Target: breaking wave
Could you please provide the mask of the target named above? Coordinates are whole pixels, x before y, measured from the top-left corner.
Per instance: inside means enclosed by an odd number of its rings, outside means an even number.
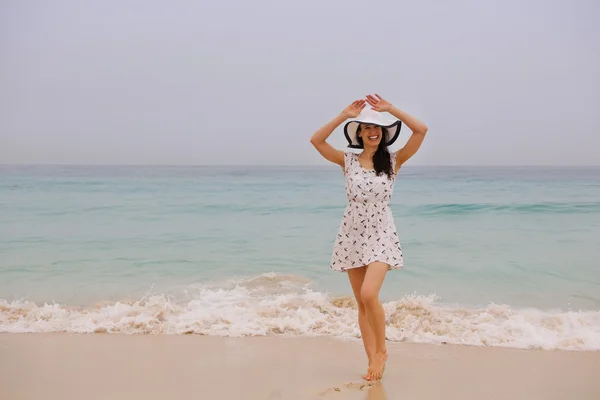
[[[359,338],[359,330],[356,319],[356,303],[352,297],[336,297],[314,290],[309,280],[293,275],[264,274],[256,277],[187,288],[187,298],[176,298],[166,295],[151,295],[135,300],[101,303],[85,307],[76,307],[58,304],[39,304],[23,300],[10,302],[0,299],[0,332],[22,333],[29,332],[114,333],[129,334],[193,334],[230,337],[274,335],[297,336],[328,336],[342,338]],[[387,319],[387,336],[390,341],[401,341],[523,348],[576,350],[600,350],[600,311],[572,312],[551,312],[534,309],[516,309],[506,305],[491,304],[482,308],[447,306],[439,303],[435,295],[422,296],[414,294],[384,303]]]

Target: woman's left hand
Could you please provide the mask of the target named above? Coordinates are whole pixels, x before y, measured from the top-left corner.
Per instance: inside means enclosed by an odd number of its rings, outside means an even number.
[[[392,109],[392,104],[388,101],[383,99],[382,97],[377,94],[374,95],[376,96],[368,95],[366,96],[366,100],[373,110],[380,112],[388,112]]]

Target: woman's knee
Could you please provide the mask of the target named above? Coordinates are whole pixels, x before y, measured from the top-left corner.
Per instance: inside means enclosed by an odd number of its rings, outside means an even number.
[[[367,308],[377,303],[378,299],[378,295],[377,291],[367,285],[363,285],[360,295],[362,304]]]
[[[389,265],[381,262],[375,262],[368,265],[360,290],[360,296],[364,305],[367,309],[373,306],[377,306],[379,302],[379,292],[384,279],[389,268]]]
[[[358,313],[363,315],[366,314],[366,307],[361,298],[357,299],[357,303]]]

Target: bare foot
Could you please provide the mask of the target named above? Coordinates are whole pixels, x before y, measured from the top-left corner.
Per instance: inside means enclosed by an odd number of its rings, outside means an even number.
[[[382,377],[385,369],[387,358],[387,351],[380,353],[376,353],[371,362],[365,379],[371,381],[380,380]]]

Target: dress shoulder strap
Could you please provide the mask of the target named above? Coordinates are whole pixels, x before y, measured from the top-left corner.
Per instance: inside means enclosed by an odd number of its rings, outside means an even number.
[[[396,162],[396,152],[391,152],[390,155],[390,160],[393,172],[394,170],[395,172]]]
[[[348,174],[351,170],[353,166],[354,161],[355,153],[350,151],[345,151],[344,154],[344,170],[345,174]]]

